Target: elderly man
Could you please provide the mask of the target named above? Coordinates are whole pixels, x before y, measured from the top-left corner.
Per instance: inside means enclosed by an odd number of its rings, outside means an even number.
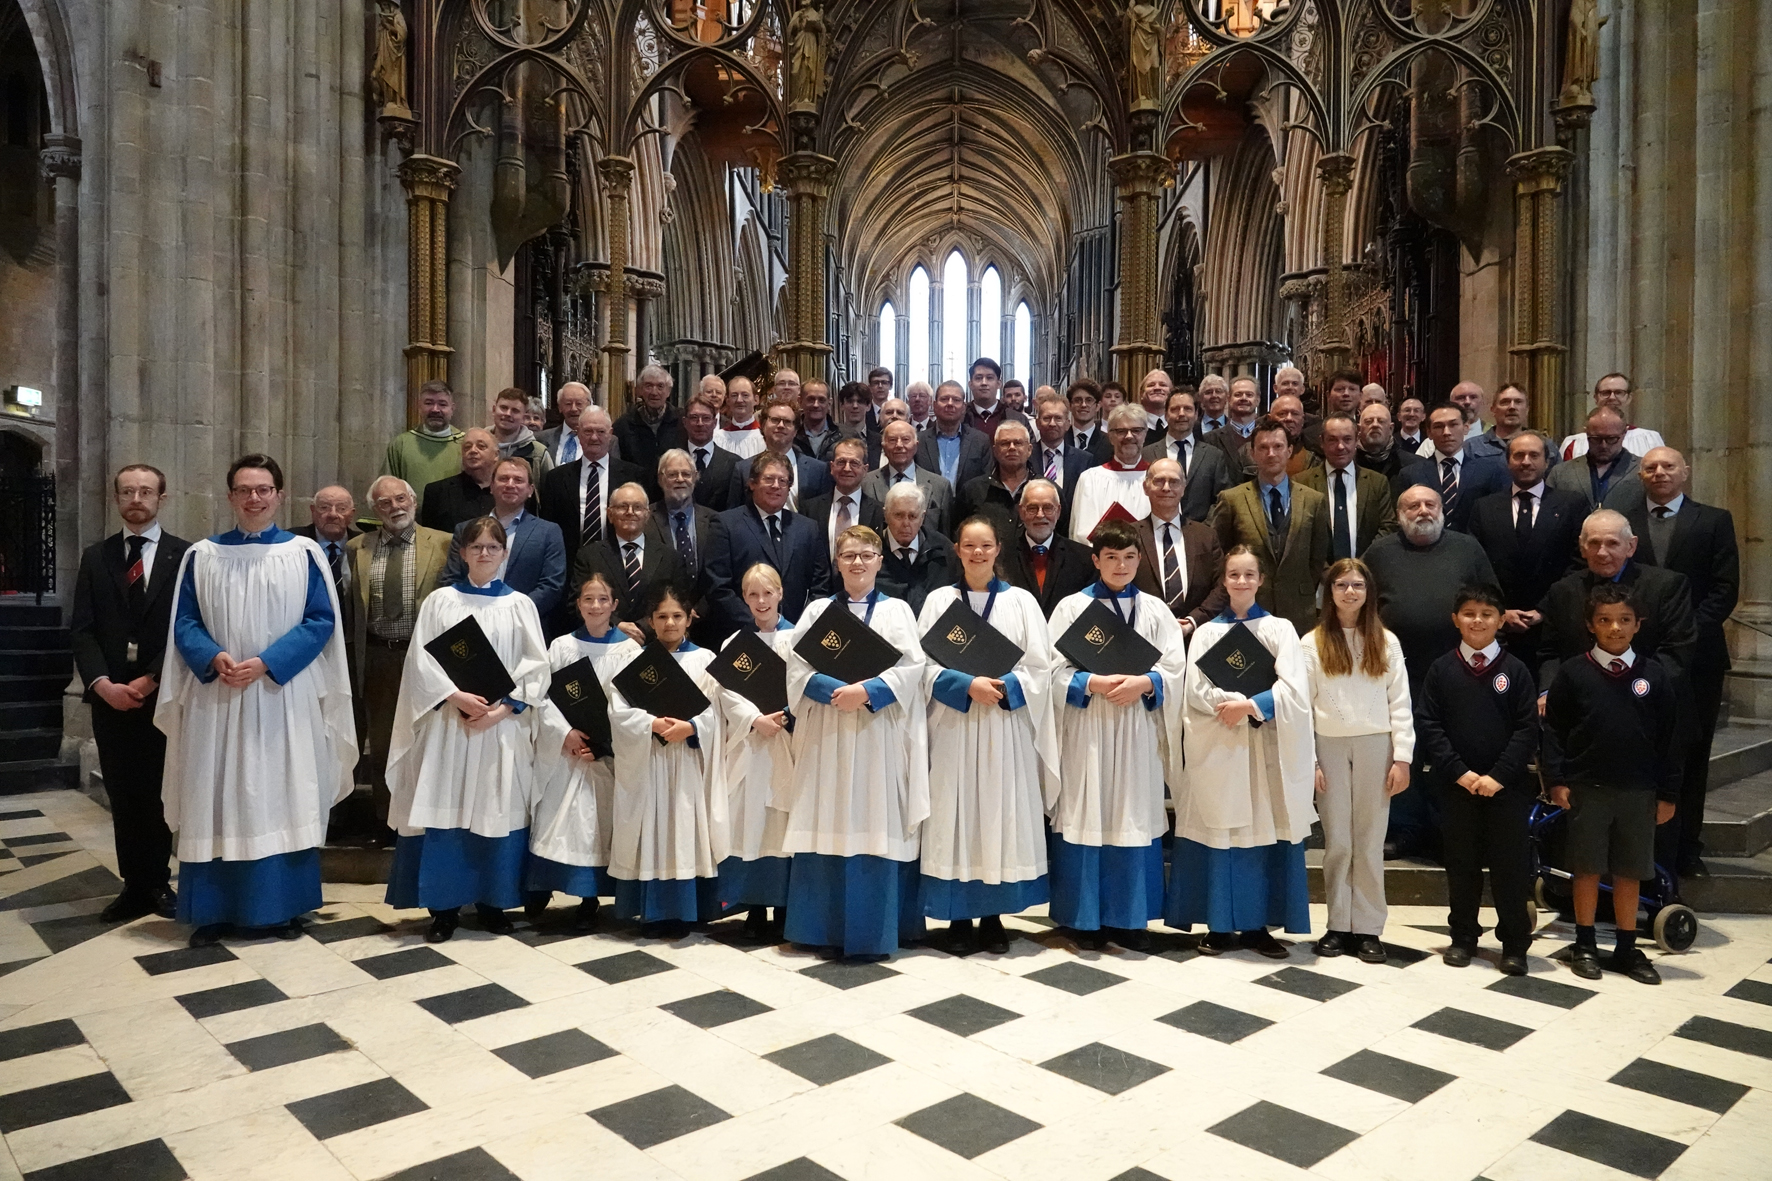
[[[794,441],[794,448],[802,454],[829,463],[832,447],[842,433],[830,414],[831,406],[830,391],[827,383],[815,380],[804,384],[799,400],[800,428]],[[870,408],[867,415],[871,418],[874,411]]]
[[[657,528],[643,485],[630,481],[611,490],[608,515],[609,529],[602,537],[583,544],[572,561],[572,585],[579,586],[593,574],[602,574],[616,593],[616,621],[637,625],[641,618],[641,604],[650,588],[662,582],[677,581],[680,571],[676,550],[666,534]],[[691,593],[686,584],[683,593]]]
[[[1309,423],[1301,400],[1297,395],[1285,394],[1274,397],[1270,412],[1284,426],[1293,451],[1288,462],[1288,474],[1296,476],[1321,463],[1321,458],[1304,443],[1304,433],[1309,425],[1320,426],[1320,423]]]
[[[891,397],[874,409],[877,413],[877,424],[869,427],[871,441],[877,448],[880,434],[886,424],[893,421],[911,422],[912,417],[910,405],[902,399]]]
[[[944,381],[936,390],[933,402],[935,429],[923,433],[916,457],[916,464],[941,475],[956,489],[985,472],[989,463],[991,446],[989,436],[968,424],[968,411],[959,382]]]
[[[1197,402],[1199,417],[1196,427],[1196,437],[1203,440],[1206,435],[1228,423],[1229,382],[1220,374],[1206,374],[1200,381],[1197,388]]]
[[[529,394],[519,388],[510,387],[500,391],[494,398],[492,432],[497,443],[500,458],[517,458],[531,464],[532,482],[537,482],[554,464],[548,449],[535,435],[528,425]]]
[[[1359,409],[1363,410],[1366,406],[1375,402],[1384,405],[1388,409],[1390,405],[1390,397],[1384,386],[1377,383],[1368,383],[1361,388],[1359,400]]]
[[[1701,833],[1710,754],[1726,675],[1731,666],[1723,625],[1738,602],[1741,565],[1731,512],[1695,501],[1687,491],[1691,470],[1680,451],[1659,445],[1642,456],[1639,472],[1645,496],[1626,513],[1633,531],[1641,540],[1635,555],[1637,562],[1683,574],[1689,581],[1697,636],[1686,683],[1692,700],[1691,738],[1674,825],[1677,849],[1669,850],[1681,876],[1704,876]]]
[[[613,435],[611,419],[602,407],[592,406],[581,413],[578,424],[580,458],[550,472],[539,489],[539,516],[559,526],[569,565],[581,546],[602,537],[606,528],[608,499],[612,489],[628,482],[640,483],[642,474],[637,465],[609,454]]]
[[[1413,700],[1420,703],[1422,680],[1429,666],[1460,641],[1454,618],[1458,590],[1467,585],[1494,585],[1495,574],[1481,546],[1468,536],[1447,530],[1438,492],[1422,484],[1405,490],[1398,502],[1399,530],[1374,542],[1364,558],[1376,581],[1381,618],[1401,642]],[[1438,841],[1437,801],[1427,787],[1422,760],[1425,748],[1418,748],[1411,781],[1416,787],[1392,798],[1386,857],[1404,856],[1431,851]]]
[[[888,491],[884,507],[887,529],[882,538],[885,549],[877,584],[881,591],[907,601],[919,613],[928,594],[935,587],[956,584],[960,576],[958,560],[948,539],[926,522],[922,493],[915,485],[901,483]]]
[[[1319,440],[1324,462],[1298,475],[1299,484],[1322,493],[1328,501],[1331,561],[1352,557],[1363,557],[1374,540],[1397,530],[1397,521],[1389,482],[1377,472],[1357,465],[1357,426],[1348,412],[1331,409],[1319,426]]]
[[[453,393],[446,382],[434,380],[422,384],[418,397],[421,419],[419,424],[395,437],[387,447],[383,464],[384,472],[406,480],[420,491],[435,482],[451,477],[461,470],[461,445],[464,432],[453,425],[455,405]]]
[[[1001,539],[1000,569],[1005,580],[1035,596],[1048,619],[1059,602],[1093,583],[1097,576],[1092,560],[1092,548],[1064,536],[1057,528],[1062,507],[1061,492],[1049,481],[1038,479],[1029,480],[1017,508],[1020,530]]]
[[[556,398],[556,406],[562,418],[562,425],[539,432],[538,437],[549,450],[556,467],[578,459],[579,449],[576,432],[578,417],[592,402],[589,388],[578,382],[568,382],[559,387]]]
[[[1114,450],[1106,435],[1105,425],[1100,419],[1101,388],[1097,382],[1082,376],[1072,381],[1065,394],[1070,411],[1070,442],[1075,448],[1088,451],[1098,464],[1113,458]]]
[[[390,799],[385,774],[391,730],[407,650],[422,601],[442,583],[451,548],[451,534],[415,524],[416,497],[407,481],[385,475],[372,482],[366,494],[381,527],[352,539],[346,546],[351,569],[351,645],[356,654],[354,687],[364,740],[361,770],[372,789],[378,844],[391,844],[392,836],[386,825]]]
[[[1435,407],[1428,419],[1429,441],[1432,445],[1431,461],[1435,469],[1435,484],[1439,493],[1447,528],[1460,533],[1468,532],[1468,522],[1474,503],[1490,493],[1504,491],[1509,485],[1507,469],[1497,457],[1471,457],[1464,448],[1466,418],[1464,409],[1449,403]]]
[[[1205,525],[1185,519],[1182,509],[1186,477],[1175,459],[1159,458],[1152,460],[1145,473],[1144,488],[1150,504],[1150,515],[1134,525],[1139,537],[1140,561],[1134,581],[1138,589],[1163,601],[1175,617],[1184,637],[1190,637],[1195,628],[1218,615],[1229,602],[1222,584],[1224,557],[1217,535]]]
[[[767,402],[786,402],[796,405],[802,392],[802,380],[798,372],[785,366],[774,371],[767,393]]]
[[[763,413],[762,435],[767,449],[781,455],[790,462],[792,481],[787,507],[798,511],[804,500],[819,496],[829,491],[831,480],[828,464],[797,452],[793,445],[798,428],[797,412],[791,402],[772,401]],[[735,467],[728,491],[728,502],[735,505],[743,503],[747,496],[753,457],[741,460]]]
[[[710,373],[704,375],[698,383],[696,395],[706,400],[718,413],[722,413],[727,395],[727,383],[718,374]]]
[[[1625,447],[1625,421],[1618,411],[1606,404],[1588,415],[1585,437],[1589,445],[1581,455],[1552,469],[1547,479],[1550,486],[1582,496],[1590,510],[1602,507],[1624,512],[1640,497],[1641,487],[1637,479],[1641,457]]]
[[[661,366],[648,364],[636,376],[634,403],[611,425],[622,458],[642,468],[642,482],[651,497],[657,497],[656,470],[659,457],[667,450],[686,447],[688,438],[680,417],[670,404],[674,382],[669,372]]]
[[[1062,489],[1074,489],[1077,478],[1097,462],[1091,451],[1071,445],[1068,410],[1065,400],[1049,387],[1040,387],[1047,392],[1036,399],[1033,417],[1036,433],[1034,451],[1029,467],[1034,475],[1049,480]]]
[[[801,510],[820,530],[827,540],[834,561],[837,537],[843,530],[855,525],[864,525],[880,533],[885,527],[882,500],[867,493],[863,484],[868,471],[866,441],[858,436],[838,440],[832,450],[829,468],[834,487],[829,492],[805,500]]]
[[[1226,456],[1233,479],[1245,480],[1253,476],[1254,466],[1249,453],[1249,440],[1258,416],[1259,388],[1253,377],[1240,376],[1230,380],[1227,404],[1227,419],[1224,424],[1204,436],[1202,442],[1220,449]]]
[[[1150,370],[1141,380],[1139,395],[1140,404],[1146,413],[1146,445],[1159,442],[1167,431],[1166,406],[1170,395],[1174,389],[1173,381],[1165,371],[1159,368]]]
[[[1535,667],[1541,637],[1537,607],[1552,584],[1576,563],[1580,526],[1588,511],[1585,502],[1574,494],[1547,487],[1545,477],[1549,441],[1541,433],[1529,429],[1516,432],[1507,440],[1506,453],[1512,483],[1509,489],[1488,494],[1477,501],[1469,518],[1469,534],[1482,546],[1497,574],[1506,609],[1502,642],[1530,668]],[[1497,413],[1500,417],[1505,391],[1497,399]]]
[[[1435,484],[1434,466],[1394,440],[1391,412],[1384,403],[1370,402],[1362,407],[1358,418],[1359,448],[1356,461],[1359,466],[1376,472],[1388,481],[1392,500],[1408,487],[1418,483]]]
[[[714,436],[715,443],[743,459],[762,451],[765,445],[756,416],[756,397],[754,385],[748,377],[735,376],[727,385],[721,423]]]
[[[1165,406],[1166,434],[1158,440],[1147,444],[1142,454],[1145,460],[1151,462],[1161,458],[1173,459],[1182,466],[1186,487],[1183,508],[1184,515],[1189,521],[1204,522],[1219,494],[1233,484],[1227,458],[1219,448],[1203,446],[1198,428],[1197,394],[1181,388],[1170,393]]]
[[[1481,419],[1488,399],[1482,385],[1472,381],[1461,381],[1454,386],[1445,403],[1458,407],[1462,417],[1464,433],[1457,441],[1461,447],[1466,440],[1476,438],[1491,427]],[[1425,458],[1435,458],[1430,452],[1441,445],[1438,440],[1433,437],[1430,418],[1428,437],[1418,446],[1418,454]]]
[[[714,443],[718,415],[716,407],[699,393],[682,410],[682,420],[686,436],[685,451],[696,474],[695,502],[717,513],[730,506],[728,499],[732,475],[740,457]]]
[[[484,428],[471,428],[463,434],[460,444],[460,470],[454,475],[435,481],[423,490],[420,521],[425,527],[451,534],[457,524],[489,513],[492,503],[491,481],[493,468],[499,458],[496,440],[490,431]]]
[[[741,597],[740,579],[752,565],[760,562],[775,568],[783,583],[782,616],[797,621],[810,600],[827,593],[831,580],[830,549],[811,520],[786,508],[793,479],[792,461],[779,452],[766,451],[754,456],[749,474],[749,500],[717,515],[711,534],[705,566],[711,602],[725,635],[741,628],[755,629],[751,613]]]
[[[669,542],[676,555],[679,581],[693,587],[695,620],[692,625],[697,643],[715,643],[718,626],[714,619],[705,567],[716,512],[694,501],[698,480],[691,456],[683,450],[671,450],[660,457],[657,475],[662,497],[652,505],[651,528]]]
[[[1306,381],[1303,372],[1296,366],[1288,362],[1282,364],[1275,369],[1272,379],[1272,393],[1274,398],[1290,395],[1299,399],[1302,404],[1306,388]]]
[[[883,505],[889,488],[900,483],[911,483],[923,491],[928,522],[939,532],[945,533],[952,523],[953,488],[943,476],[919,465],[916,461],[920,440],[910,422],[887,421],[881,429],[882,466],[863,477],[862,492]]]
[[[1425,427],[1427,412],[1423,399],[1413,396],[1403,398],[1397,405],[1395,411],[1395,440],[1397,445],[1411,453],[1420,456],[1422,448],[1428,443]]]
[[[1150,509],[1143,489],[1144,473],[1148,466],[1142,455],[1145,443],[1144,410],[1139,406],[1124,405],[1109,413],[1107,432],[1115,453],[1108,461],[1088,469],[1078,476],[1071,498],[1069,535],[1075,540],[1087,541],[1111,505],[1119,503],[1133,519],[1143,518]]]
[[[550,636],[568,630],[576,623],[572,611],[561,612],[569,560],[560,526],[529,510],[533,491],[525,462],[513,459],[501,459],[496,466],[492,484],[494,505],[491,513],[506,531],[506,557],[497,577],[513,590],[529,596]],[[467,521],[455,528],[442,581],[446,586],[466,576],[466,564],[461,552],[461,540]]]
[[[904,392],[904,399],[909,409],[909,421],[920,434],[934,427],[933,406],[934,391],[928,382],[919,380],[909,383]]]
[[[1630,424],[1629,410],[1633,397],[1630,380],[1625,374],[1614,372],[1606,375],[1596,382],[1593,395],[1596,409],[1606,407],[1615,411],[1625,425],[1623,443],[1624,449],[1639,457],[1646,455],[1651,448],[1665,446],[1664,440],[1658,432]],[[1561,457],[1566,460],[1581,457],[1587,453],[1590,443],[1587,433],[1576,433],[1565,439],[1559,449]]]
[[[342,602],[348,582],[348,567],[345,561],[345,544],[359,532],[355,523],[356,513],[354,499],[348,489],[332,484],[317,491],[310,504],[310,524],[291,530],[295,535],[308,537],[316,541],[326,554],[335,590]]]
[[[1215,529],[1225,554],[1238,544],[1248,545],[1260,562],[1264,577],[1256,601],[1266,610],[1290,621],[1302,635],[1316,624],[1316,592],[1329,555],[1328,505],[1323,494],[1292,479],[1287,470],[1292,451],[1291,439],[1283,424],[1272,416],[1264,416],[1254,425],[1249,450],[1255,466],[1255,479],[1232,487],[1220,496],[1207,523]]]
[[[955,528],[965,519],[977,515],[986,517],[995,523],[999,537],[1006,536],[1016,523],[1016,504],[1032,473],[1029,462],[1032,448],[1029,430],[1025,422],[1006,418],[999,423],[992,440],[993,456],[992,468],[989,473],[976,477],[961,488],[955,502]]]

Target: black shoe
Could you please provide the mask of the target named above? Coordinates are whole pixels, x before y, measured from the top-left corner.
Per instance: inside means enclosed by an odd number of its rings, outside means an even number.
[[[188,946],[192,948],[199,948],[213,946],[219,943],[222,937],[232,931],[231,925],[224,923],[202,925],[195,929],[189,939]]]
[[[1105,942],[1104,933],[1099,929],[1093,930],[1072,930],[1078,948],[1084,950],[1097,951],[1101,950]]]
[[[515,923],[504,909],[476,904],[476,909],[479,926],[483,931],[496,935],[509,935],[515,931]]]
[[[290,918],[287,923],[270,929],[271,934],[280,940],[289,941],[301,938],[305,931],[305,921],[299,916]]]
[[[1238,945],[1243,949],[1251,950],[1270,959],[1278,959],[1287,958],[1289,954],[1288,946],[1276,940],[1270,932],[1264,928],[1240,933],[1238,937]]]
[[[1360,960],[1365,963],[1372,964],[1384,964],[1388,958],[1388,953],[1382,942],[1378,937],[1370,935],[1362,935],[1357,937],[1357,953]]]
[[[877,953],[875,954],[856,954],[842,957],[845,962],[859,964],[871,964],[885,962],[891,958],[889,953]]]
[[[1570,963],[1572,970],[1577,977],[1590,980],[1599,980],[1602,975],[1601,963],[1596,949],[1577,944],[1571,954]]]
[[[771,911],[771,917],[767,925],[766,938],[767,942],[778,944],[785,941],[786,907],[774,907]]]
[[[523,910],[525,917],[532,922],[542,917],[548,909],[551,902],[552,891],[531,891],[526,892]]]
[[[1329,931],[1313,945],[1313,953],[1320,958],[1333,958],[1342,955],[1347,949],[1341,933]]]
[[[1007,954],[1009,949],[1009,937],[999,916],[985,916],[979,923],[980,940],[986,952],[1000,955]]]
[[[1147,928],[1138,928],[1134,929],[1117,929],[1112,932],[1110,938],[1124,949],[1131,952],[1148,953],[1152,946],[1151,934]]]
[[[597,928],[600,905],[597,898],[591,897],[582,900],[574,914],[572,925],[574,931],[580,933],[589,933]]]
[[[1683,878],[1707,878],[1711,876],[1709,869],[1701,858],[1695,856],[1689,859],[1681,861],[1676,870],[1677,876]]]
[[[1622,974],[1639,983],[1650,985],[1658,985],[1662,983],[1659,973],[1647,956],[1639,949],[1633,948],[1628,957],[1623,959],[1616,953],[1606,959],[1604,967],[1608,970]]]
[[[767,907],[753,906],[747,910],[742,929],[742,935],[747,941],[759,943],[766,941],[768,934]]]
[[[145,891],[139,891],[127,887],[100,912],[101,921],[107,923],[119,923],[132,921],[156,912],[154,899]]]
[[[1460,943],[1453,943],[1447,948],[1442,957],[1445,964],[1455,968],[1464,968],[1469,966],[1472,961],[1474,948]]]
[[[835,961],[843,958],[843,950],[841,946],[821,946],[816,949],[817,957],[822,960]]]
[[[435,914],[425,935],[425,942],[434,944],[448,941],[454,934],[459,924],[458,914],[453,913]]]
[[[156,916],[167,919],[176,918],[177,900],[176,894],[170,886],[162,886],[149,892],[153,903],[153,912]]]
[[[945,949],[951,954],[961,956],[972,954],[978,950],[978,943],[972,919],[958,919],[950,921],[945,942]]]
[[[1526,976],[1528,972],[1528,962],[1524,953],[1516,953],[1504,952],[1500,958],[1498,968],[1502,974],[1512,976]]]
[[[1237,937],[1234,933],[1224,932],[1209,932],[1200,942],[1197,949],[1200,954],[1210,956],[1217,956],[1234,949],[1238,946]]]

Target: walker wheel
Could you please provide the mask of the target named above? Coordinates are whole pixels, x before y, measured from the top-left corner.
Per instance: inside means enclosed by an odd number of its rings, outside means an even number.
[[[1652,931],[1656,945],[1664,951],[1681,952],[1688,950],[1694,943],[1699,930],[1699,922],[1694,912],[1687,906],[1680,904],[1671,904],[1661,908],[1653,918]]]

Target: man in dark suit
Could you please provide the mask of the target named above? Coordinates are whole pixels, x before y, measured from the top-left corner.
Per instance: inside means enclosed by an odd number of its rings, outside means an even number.
[[[789,458],[767,449],[752,457],[748,504],[742,504],[718,515],[711,532],[705,569],[712,606],[726,633],[755,626],[740,592],[740,580],[751,565],[761,562],[777,570],[783,583],[782,616],[797,621],[810,600],[827,593],[831,582],[829,547],[810,520],[786,508],[792,477]]]
[[[1159,457],[1151,462],[1144,479],[1144,489],[1151,506],[1150,515],[1134,524],[1139,537],[1140,563],[1133,581],[1139,590],[1161,599],[1173,613],[1185,637],[1224,610],[1229,598],[1222,586],[1224,555],[1215,532],[1203,524],[1186,520],[1182,508],[1186,479],[1177,460]]]
[[[1239,375],[1230,382],[1227,408],[1228,422],[1203,437],[1202,442],[1220,449],[1225,454],[1233,485],[1254,477],[1254,463],[1250,453],[1250,438],[1258,415],[1259,391],[1254,378]]]
[[[1198,428],[1197,397],[1193,392],[1184,389],[1171,392],[1165,408],[1167,432],[1145,447],[1141,457],[1149,463],[1161,458],[1173,459],[1182,465],[1186,489],[1182,504],[1183,516],[1192,521],[1204,521],[1218,495],[1233,484],[1227,458],[1219,447],[1203,445]]]
[[[336,591],[342,604],[346,601],[349,576],[349,567],[346,557],[346,543],[361,531],[356,527],[354,498],[347,488],[333,485],[318,489],[310,504],[311,523],[291,530],[297,535],[314,539],[326,553]]]
[[[82,555],[69,625],[73,654],[91,712],[92,728],[110,806],[122,892],[100,914],[104,922],[121,922],[151,914],[173,918],[176,900],[169,886],[172,837],[165,822],[161,789],[166,737],[153,724],[177,572],[189,543],[163,531],[156,517],[165,494],[165,477],[156,467],[130,464],[117,473],[112,486],[124,529],[90,547]]]
[[[868,470],[866,441],[856,436],[838,440],[831,450],[829,464],[834,486],[831,491],[802,503],[802,514],[812,521],[829,543],[834,557],[836,536],[845,528],[859,524],[883,533],[885,522],[882,502],[866,492],[862,484]]]
[[[421,490],[420,501],[422,505],[420,526],[451,534],[457,524],[488,514],[492,504],[491,480],[493,467],[499,458],[497,444],[491,432],[483,428],[471,428],[464,433],[460,444],[462,469],[458,474],[431,483]]]
[[[928,593],[936,587],[956,583],[960,575],[958,560],[949,541],[925,521],[922,492],[915,485],[902,483],[889,489],[885,503],[887,530],[882,539],[885,550],[876,586],[888,595],[906,600],[914,612],[920,612]]]
[[[1550,443],[1539,431],[1523,430],[1508,438],[1506,454],[1513,483],[1509,491],[1488,494],[1475,503],[1469,522],[1469,534],[1482,545],[1496,573],[1507,609],[1501,638],[1508,650],[1534,668],[1541,639],[1541,621],[1536,609],[1553,583],[1569,572],[1578,559],[1579,533],[1588,508],[1577,495],[1547,487],[1544,479]]]
[[[1086,377],[1074,380],[1066,391],[1065,397],[1070,410],[1069,440],[1074,447],[1088,451],[1098,465],[1113,458],[1114,448],[1105,431],[1100,412],[1101,389],[1098,383]]]
[[[942,475],[957,490],[970,480],[986,472],[990,462],[990,440],[981,432],[966,425],[967,411],[958,382],[944,382],[936,391],[933,403],[935,430],[924,432],[915,459],[919,466]]]
[[[945,533],[952,523],[953,488],[939,473],[917,465],[915,458],[919,444],[919,437],[909,422],[899,423],[888,421],[882,429],[881,439],[884,462],[863,477],[862,492],[883,504],[888,489],[899,482],[912,482],[924,492],[926,519],[938,532]]]
[[[1731,666],[1723,625],[1739,601],[1740,561],[1732,515],[1728,510],[1696,502],[1686,492],[1691,470],[1680,452],[1670,447],[1654,447],[1641,458],[1639,470],[1645,496],[1625,514],[1640,541],[1636,555],[1638,562],[1683,574],[1689,580],[1697,637],[1686,685],[1691,695],[1690,740],[1675,821],[1663,827],[1678,849],[1669,849],[1680,876],[1704,876],[1701,833],[1711,751],[1726,675]]]
[[[1249,451],[1256,464],[1256,479],[1232,487],[1221,495],[1208,523],[1216,530],[1224,552],[1246,543],[1259,560],[1264,576],[1257,598],[1263,608],[1290,621],[1301,634],[1316,625],[1316,594],[1329,554],[1328,504],[1322,494],[1291,479],[1286,470],[1293,448],[1284,424],[1271,416],[1263,416],[1253,426]]]
[[[619,486],[610,493],[609,528],[605,535],[580,547],[573,564],[572,585],[579,586],[592,574],[601,574],[614,589],[617,601],[615,619],[620,622],[639,623],[640,604],[651,588],[662,582],[677,580],[680,573],[675,548],[667,536],[655,526],[643,486],[633,482]]]
[[[698,396],[683,408],[682,419],[687,441],[684,449],[689,456],[697,478],[694,491],[694,502],[718,513],[730,507],[729,497],[732,474],[739,461],[738,455],[715,444],[714,437],[718,421],[718,410],[712,403]]]
[[[564,593],[569,563],[560,526],[526,509],[531,498],[530,465],[522,459],[501,459],[495,467],[493,482],[494,504],[492,514],[507,531],[506,559],[500,581],[533,601],[547,634],[551,637],[577,625],[569,603],[577,597]],[[466,576],[466,565],[461,553],[461,538],[468,521],[456,526],[441,583],[449,586]]]
[[[1017,509],[1020,527],[1015,535],[1001,539],[1002,555],[999,563],[1005,580],[1035,596],[1048,619],[1058,603],[1096,580],[1091,547],[1072,540],[1056,530],[1062,506],[1058,489],[1045,479],[1034,479],[1024,489]]]
[[[991,470],[962,486],[956,499],[951,529],[957,534],[960,523],[973,516],[985,516],[995,523],[999,536],[1005,535],[1017,523],[1016,503],[1030,476],[1029,462],[1032,446],[1027,425],[1018,419],[1005,419],[995,430],[992,444],[993,460]]]
[[[1349,557],[1362,557],[1376,539],[1398,529],[1393,495],[1383,475],[1357,466],[1357,426],[1349,414],[1332,410],[1319,425],[1318,439],[1324,462],[1297,475],[1298,483],[1323,493],[1328,501],[1331,561]]]
[[[761,431],[766,449],[781,455],[795,465],[788,506],[799,512],[798,506],[829,491],[832,485],[828,464],[795,451],[793,444],[798,428],[797,412],[791,404],[784,402],[771,402],[761,417]],[[740,461],[734,469],[728,492],[729,502],[734,505],[746,504],[754,456]]]
[[[1073,445],[1067,405],[1056,393],[1049,393],[1036,400],[1033,409],[1035,431],[1033,452],[1028,464],[1031,475],[1053,481],[1065,495],[1066,503],[1078,477],[1084,471],[1100,462],[1090,450]]]
[[[657,472],[662,498],[652,505],[650,529],[671,546],[677,557],[677,578],[692,596],[691,638],[700,645],[714,648],[727,633],[723,632],[709,595],[710,584],[706,574],[706,564],[716,513],[692,499],[698,479],[688,452],[674,449],[662,455]]]
[[[649,364],[640,370],[635,382],[635,400],[623,414],[612,423],[612,432],[619,445],[619,453],[627,461],[638,465],[642,471],[641,482],[651,497],[657,498],[656,468],[659,458],[666,450],[686,447],[688,437],[680,416],[670,405],[673,379],[668,371],[661,366]]]
[[[1505,491],[1512,485],[1507,469],[1496,457],[1471,458],[1464,450],[1465,419],[1463,409],[1449,402],[1435,407],[1428,416],[1428,433],[1435,452],[1428,458],[1435,471],[1434,485],[1440,493],[1447,529],[1467,534],[1472,508],[1476,501],[1491,493]]]
[[[1624,447],[1624,440],[1627,430],[1623,417],[1613,407],[1603,405],[1591,412],[1586,422],[1587,453],[1555,466],[1546,480],[1550,486],[1581,495],[1590,508],[1603,507],[1623,512],[1641,497],[1638,475],[1640,457]]]
[[[1360,446],[1355,462],[1362,468],[1375,471],[1389,481],[1392,501],[1410,486],[1423,483],[1438,488],[1433,465],[1400,444],[1395,438],[1391,412],[1383,402],[1371,401],[1362,407],[1357,420]]]
[[[601,407],[591,406],[579,415],[580,459],[549,471],[541,482],[539,515],[559,526],[569,566],[584,543],[601,539],[607,533],[607,508],[612,490],[628,482],[643,483],[643,474],[636,464],[610,456],[609,449],[613,436],[611,419]]]

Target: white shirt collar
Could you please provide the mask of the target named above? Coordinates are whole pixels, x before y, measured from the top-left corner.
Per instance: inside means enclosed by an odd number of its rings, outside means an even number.
[[[624,553],[629,544],[635,545],[643,555],[645,547],[645,535],[644,530],[633,538],[625,540],[614,534],[611,528],[612,539],[618,550]]]
[[[1670,515],[1677,515],[1685,499],[1684,493],[1680,493],[1664,505],[1658,505],[1651,499],[1648,506],[1653,519],[1655,509],[1661,507],[1671,510]]]
[[[1627,669],[1634,667],[1636,656],[1633,648],[1628,648],[1621,654],[1608,653],[1596,644],[1590,651],[1592,659],[1602,667],[1608,669],[1613,661],[1622,661]]]
[[[1480,651],[1485,658],[1485,666],[1494,664],[1500,653],[1501,649],[1499,642],[1492,640],[1490,644]],[[1468,667],[1480,650],[1472,649],[1468,644],[1461,640],[1459,646],[1460,657]]]
[[[1433,461],[1437,467],[1443,467],[1444,461],[1449,460],[1453,461],[1455,465],[1461,468],[1464,455],[1462,447],[1450,455],[1442,454],[1436,446],[1433,455]]]
[[[1056,530],[1055,530],[1042,539],[1036,539],[1030,535],[1026,535],[1026,540],[1029,545],[1042,545],[1050,547],[1053,543],[1056,536]]]
[[[125,522],[122,531],[126,542],[130,536],[142,536],[148,544],[157,544],[161,537],[163,530],[157,517],[149,526],[138,534]]]
[[[910,549],[913,560],[920,551],[920,534],[914,536],[910,542],[902,545],[888,532],[888,546],[891,552],[896,553],[903,549]]]
[[[1523,491],[1532,496],[1534,500],[1541,500],[1545,492],[1546,482],[1542,479],[1524,490],[1515,485],[1511,493],[1516,496]]]
[[[1184,519],[1183,515],[1178,511],[1175,517],[1167,520],[1157,517],[1153,509],[1150,519],[1153,530],[1153,536],[1158,536],[1161,528],[1166,525],[1174,529],[1177,533],[1181,532]]]

